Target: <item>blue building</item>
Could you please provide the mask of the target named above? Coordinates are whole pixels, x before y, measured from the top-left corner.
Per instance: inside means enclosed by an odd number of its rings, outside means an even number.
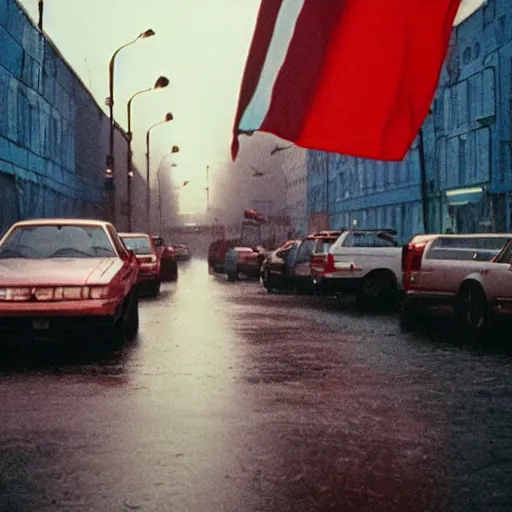
[[[15,220],[34,217],[72,216],[97,218],[103,216],[105,155],[107,154],[109,119],[99,107],[87,89],[51,42],[37,27],[15,0],[0,0],[0,235]],[[126,168],[126,142],[121,131],[116,129],[116,159],[120,168]],[[118,196],[118,211],[124,206]]]
[[[403,162],[380,162],[315,151],[308,151],[308,207],[310,218],[317,218],[323,212],[330,228],[347,226],[355,220],[360,227],[395,227],[403,240],[421,231],[442,232],[450,229],[456,232],[510,231],[511,223],[510,204],[512,188],[511,159],[512,35],[512,2],[508,0],[488,0],[479,10],[455,28],[449,53],[431,111],[422,128],[422,133]],[[421,142],[423,146],[425,164],[422,170],[420,155]]]

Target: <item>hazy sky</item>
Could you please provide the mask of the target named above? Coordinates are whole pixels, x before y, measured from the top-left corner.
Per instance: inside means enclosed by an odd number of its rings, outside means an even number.
[[[133,101],[132,118],[134,137],[134,159],[140,169],[144,169],[145,133],[149,126],[163,118],[166,112],[173,112],[175,121],[152,130],[152,155],[154,173],[161,158],[177,143],[182,151],[174,157],[179,166],[172,169],[178,183],[188,178],[191,184],[180,194],[187,210],[199,210],[204,207],[205,166],[228,161],[232,126],[245,59],[252,35],[260,0],[45,0],[45,30],[102,106],[108,94],[108,63],[113,51],[150,27],[157,33],[154,37],[140,41],[122,51],[116,60],[115,97],[116,101],[115,118],[126,129],[126,102],[133,92],[152,86],[158,75],[166,75],[172,83],[166,90],[152,92],[137,98]],[[20,0],[33,18],[37,20],[37,0]],[[463,8],[466,15],[484,0],[464,0]]]

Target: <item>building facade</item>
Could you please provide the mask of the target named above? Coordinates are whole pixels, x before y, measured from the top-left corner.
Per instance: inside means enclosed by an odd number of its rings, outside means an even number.
[[[512,59],[512,3],[508,0],[488,0],[479,10],[455,28],[449,53],[431,110],[416,141],[403,162],[379,162],[316,151],[308,151],[308,213],[311,220],[323,218],[330,228],[344,227],[354,224],[367,228],[389,227],[396,228],[402,241],[420,232],[456,232],[511,231],[510,203],[512,190],[511,143]]]
[[[105,159],[108,149],[108,137],[109,119],[95,101],[88,90],[49,39],[38,28],[15,0],[0,0],[0,123],[0,233],[4,232],[14,220],[38,217],[79,217],[102,218],[104,214],[104,181]],[[126,229],[126,181],[118,178],[116,182],[116,207],[118,229]],[[116,161],[121,177],[126,167],[127,146],[123,132],[116,128]]]
[[[283,152],[282,172],[284,173],[286,190],[285,192],[286,210],[286,214],[290,219],[290,228],[296,236],[301,235],[305,235],[308,231],[307,190],[307,174],[306,170],[307,156],[307,150],[293,145]]]

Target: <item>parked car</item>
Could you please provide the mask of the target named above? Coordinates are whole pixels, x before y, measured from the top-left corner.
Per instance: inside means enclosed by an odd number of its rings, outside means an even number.
[[[302,241],[298,248],[297,257],[295,263],[294,276],[295,274],[295,283],[294,290],[296,294],[309,294],[315,292],[315,285],[313,279],[311,262],[313,254],[316,250],[317,257],[324,257],[320,249],[319,244],[323,244],[322,239],[325,239],[326,243],[330,245],[336,240],[338,235],[342,231],[321,231],[309,235]]]
[[[261,273],[262,283],[266,290],[270,293],[276,289],[280,290],[291,289],[295,287],[295,266],[299,247],[301,244],[301,240],[289,240],[279,248],[266,254],[261,266]]]
[[[366,229],[362,230],[347,230],[340,234],[336,241],[328,248],[328,252],[320,255],[314,254],[312,260],[312,271],[315,284],[320,290],[327,293],[355,295],[363,305],[370,306],[382,304],[397,294],[402,285],[401,260],[402,249],[397,240],[397,232],[392,229]]]
[[[409,331],[421,317],[441,314],[454,316],[465,334],[472,336],[485,332],[495,317],[512,314],[512,234],[477,234],[473,235],[423,235],[414,237],[402,250],[402,265],[405,296],[400,318],[402,328]]]
[[[224,273],[224,267],[225,257],[228,250],[232,247],[234,242],[230,240],[220,239],[213,242],[209,245],[208,252],[208,263],[209,267],[213,272],[220,273]]]
[[[236,281],[242,273],[248,277],[259,279],[260,275],[261,267],[262,262],[265,256],[264,250],[262,248],[240,247],[232,247],[226,253],[224,265],[224,269],[229,281]]]
[[[120,233],[121,238],[128,249],[134,252],[140,264],[140,268],[138,284],[142,290],[146,290],[152,296],[158,296],[161,286],[161,263],[159,251],[156,248],[150,235],[143,233]]]
[[[176,244],[173,246],[175,251],[177,260],[183,261],[188,260],[191,258],[191,252],[187,244]]]
[[[152,239],[155,246],[159,253],[161,264],[161,280],[164,282],[176,281],[178,277],[178,267],[176,253],[174,249],[171,245],[167,245],[162,237],[158,236],[152,236]]]
[[[0,241],[0,339],[15,338],[66,338],[72,341],[77,334],[87,335],[89,339],[109,337],[118,342],[123,342],[135,338],[139,325],[137,287],[139,265],[134,254],[128,251],[111,224],[93,220],[59,219],[42,219],[15,223]]]

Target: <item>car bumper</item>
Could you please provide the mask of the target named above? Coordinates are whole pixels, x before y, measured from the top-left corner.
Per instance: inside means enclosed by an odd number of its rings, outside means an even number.
[[[47,317],[51,318],[64,317],[76,317],[80,318],[84,317],[97,316],[102,317],[115,315],[120,303],[119,299],[107,299],[103,300],[86,300],[51,302],[6,302],[0,303],[0,318],[11,317]]]
[[[0,317],[0,338],[2,343],[19,342],[36,340],[77,341],[84,339],[89,341],[94,340],[101,340],[105,337],[109,336],[115,324],[116,316],[96,316],[42,317],[32,316],[34,317]]]
[[[334,278],[322,276],[312,276],[313,285],[315,290],[327,294],[350,293],[356,293],[361,285],[361,280],[356,278]]]

